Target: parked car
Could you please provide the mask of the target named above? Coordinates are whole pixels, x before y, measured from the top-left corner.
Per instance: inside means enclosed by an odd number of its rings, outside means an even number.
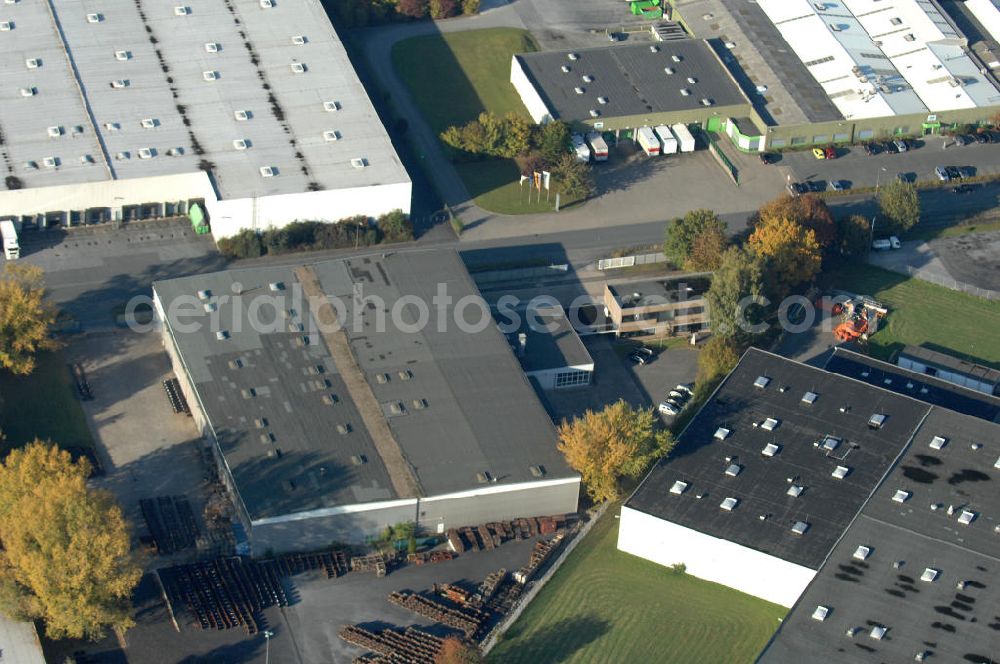
[[[946,167],[939,165],[934,168],[935,174],[940,181],[949,181],[951,177]]]
[[[679,384],[675,386],[674,390],[685,393],[689,396],[693,396],[693,392],[687,385]]]
[[[777,160],[777,155],[770,153],[763,152],[759,154],[759,158],[762,164],[767,165],[774,164]]]
[[[910,174],[901,172],[896,174],[897,181],[904,183],[910,183],[911,179]]]
[[[901,242],[897,236],[890,236],[889,239],[890,245],[892,249],[901,249]]]
[[[878,154],[881,150],[879,144],[873,142],[869,142],[862,145],[864,151],[867,156],[872,156]]]
[[[643,355],[638,352],[631,352],[628,357],[635,364],[641,366],[647,364],[648,360],[646,356]]]
[[[963,146],[967,145],[969,141],[965,135],[954,135],[953,138],[955,144],[959,146]]]
[[[897,139],[893,141],[893,143],[897,152],[902,153],[906,153],[911,146],[903,139]]]
[[[810,180],[805,182],[805,186],[809,192],[820,192],[825,190],[826,181],[820,181]]]
[[[872,249],[878,251],[888,250],[891,248],[891,244],[888,239],[882,238],[884,239],[877,239],[872,242]]]
[[[675,416],[679,414],[680,410],[668,402],[664,401],[658,405],[658,411],[662,414],[670,415],[671,416]]]
[[[836,149],[832,146],[825,146],[824,151],[825,159],[831,160],[837,158],[837,153]]]
[[[849,187],[847,182],[843,180],[833,180],[830,182],[830,186],[833,191],[843,191]]]
[[[959,179],[961,176],[959,171],[957,167],[951,166],[946,166],[946,171],[950,179]]]
[[[964,166],[958,168],[958,173],[960,178],[964,179],[974,177],[976,172],[974,167]]]
[[[977,133],[972,136],[977,144],[985,144],[989,142],[987,137],[982,133]]]
[[[691,397],[686,393],[684,393],[677,390],[671,390],[668,395],[668,399],[672,399],[678,401],[676,402],[684,403]]]
[[[887,141],[881,144],[884,151],[889,154],[893,154],[899,151],[894,141]]]
[[[825,150],[817,147],[812,149],[812,153],[815,158],[819,160],[827,159]]]
[[[990,144],[998,142],[998,138],[997,134],[991,131],[985,131],[981,133],[985,138],[987,143],[991,143]]]
[[[804,193],[808,192],[808,187],[802,183],[796,182],[790,182],[786,187],[789,194],[793,197],[797,197]]]

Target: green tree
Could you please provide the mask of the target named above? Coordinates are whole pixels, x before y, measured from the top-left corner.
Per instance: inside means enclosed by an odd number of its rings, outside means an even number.
[[[770,294],[777,299],[785,297],[798,285],[811,282],[820,269],[822,260],[821,248],[815,237],[815,232],[802,226],[793,220],[781,217],[762,218],[747,243],[747,248],[765,261],[766,277],[770,287]]]
[[[620,497],[622,478],[638,478],[653,461],[669,453],[673,446],[673,440],[669,432],[655,429],[654,424],[656,417],[651,409],[635,409],[622,399],[598,412],[590,410],[571,421],[564,420],[558,430],[558,448],[564,455],[569,465],[581,474],[589,495],[596,501],[614,501]]]
[[[397,242],[410,241],[414,239],[413,227],[406,215],[402,210],[397,209],[383,215],[377,219],[377,226],[381,233],[383,241],[390,242]]]
[[[462,13],[465,15],[471,15],[478,14],[480,9],[480,0],[462,0],[461,7],[462,5]]]
[[[684,267],[689,270],[700,271],[715,271],[721,263],[723,254],[727,245],[727,238],[719,228],[707,228],[694,237],[687,260]]]
[[[713,336],[732,338],[739,343],[755,335],[748,326],[761,322],[763,307],[759,304],[753,304],[751,300],[759,300],[763,295],[763,268],[761,259],[737,247],[731,247],[724,252],[719,266],[713,276],[711,285],[705,297],[709,307]]]
[[[869,219],[860,215],[851,215],[837,219],[839,242],[839,249],[841,254],[852,259],[863,259],[868,255],[871,238],[871,227]]]
[[[894,180],[880,189],[878,202],[880,214],[887,222],[888,230],[894,232],[904,232],[909,230],[919,221],[921,212],[919,197],[915,186],[911,183]]]
[[[718,383],[724,377],[735,367],[745,349],[744,345],[740,343],[731,337],[713,336],[702,347],[699,352],[696,379],[696,385],[700,394],[707,395]]]
[[[229,258],[253,258],[261,256],[263,252],[263,248],[260,236],[257,232],[251,229],[244,229],[235,235],[217,240],[217,247],[222,255]]]
[[[713,211],[706,209],[697,209],[689,212],[682,218],[676,218],[667,223],[663,248],[665,255],[674,265],[681,266],[685,265],[689,256],[694,239],[703,232],[710,229],[715,229],[721,233],[725,233],[725,224]]]
[[[551,171],[556,189],[571,198],[586,199],[594,194],[595,186],[591,168],[589,164],[578,161],[574,155],[565,152],[552,167]]]
[[[428,5],[428,11],[432,19],[442,19],[451,17],[457,13],[458,7],[456,0],[429,0]]]
[[[569,149],[571,132],[567,124],[559,120],[554,120],[538,127],[535,134],[535,143],[546,164],[552,165],[558,162],[562,155],[566,154]]]
[[[74,462],[69,453],[52,444],[35,441],[24,448],[12,451],[0,467],[0,537],[4,545],[0,558],[0,609],[14,617],[27,616],[44,620],[47,634],[53,638],[100,638],[107,627],[125,630],[131,626],[131,593],[143,574],[131,552],[129,530],[121,510],[108,492],[88,488],[87,481],[91,468],[85,460]]]
[[[45,300],[45,291],[41,267],[24,264],[7,262],[0,274],[0,367],[20,375],[30,374],[35,368],[35,356],[38,352],[55,348],[57,344],[49,337],[49,330],[56,317],[56,312]]]
[[[523,117],[514,113],[507,113],[503,119],[503,133],[501,145],[497,156],[512,158],[520,154],[525,154],[530,150],[533,131],[533,126],[531,122]]]

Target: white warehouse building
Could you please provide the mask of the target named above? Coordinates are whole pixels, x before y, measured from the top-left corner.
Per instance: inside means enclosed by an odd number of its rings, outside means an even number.
[[[50,3],[22,2],[6,4],[0,20],[0,128],[0,160],[5,186],[0,189],[0,216],[42,225],[184,214],[195,201],[207,208],[215,238],[227,237],[244,228],[280,227],[297,218],[332,221],[356,215],[376,216],[398,208],[409,213],[412,185],[321,4],[316,0],[224,0],[178,0],[178,5],[119,0],[89,3],[54,0]]]

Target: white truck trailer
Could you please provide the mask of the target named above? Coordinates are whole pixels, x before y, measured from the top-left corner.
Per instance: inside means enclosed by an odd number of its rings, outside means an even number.
[[[661,149],[660,142],[653,131],[650,127],[639,127],[636,132],[636,140],[647,156],[659,156]]]
[[[4,253],[4,257],[8,260],[18,259],[20,255],[20,251],[17,232],[13,221],[8,219],[0,221],[0,234],[2,237]]]
[[[679,151],[682,153],[693,152],[695,149],[695,140],[693,136],[686,125],[679,123],[671,127],[673,133],[677,138],[679,145]]]
[[[603,138],[600,132],[593,131],[587,134],[587,142],[591,149],[593,158],[596,162],[608,161],[608,146],[606,142]]]
[[[659,125],[654,130],[661,143],[661,154],[665,155],[676,154],[678,150],[678,145],[677,140],[672,133],[669,127],[665,125]]]

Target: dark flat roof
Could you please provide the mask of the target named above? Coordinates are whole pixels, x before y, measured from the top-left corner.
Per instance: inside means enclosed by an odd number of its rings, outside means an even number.
[[[759,661],[768,664],[796,664],[803,661],[825,661],[871,663],[912,661],[917,653],[930,651],[927,661],[954,662],[981,662],[1000,653],[1000,564],[997,554],[997,525],[1000,520],[1000,471],[994,466],[1000,458],[1000,426],[934,406],[905,454],[865,506],[827,562],[789,614]],[[874,623],[889,628],[885,639],[875,640],[868,635]],[[824,622],[811,618],[818,604],[832,610]],[[862,562],[852,557],[858,546],[870,547],[871,556]],[[919,580],[927,567],[940,572],[933,582]],[[976,515],[968,525],[958,522],[964,509]],[[901,489],[911,494],[903,503],[893,501],[893,495]],[[859,627],[863,630],[852,638],[846,636],[847,628]],[[933,444],[936,435],[947,440]]]
[[[711,100],[714,106],[751,105],[708,45],[700,40],[678,40],[654,44],[620,45],[569,51],[554,51],[515,55],[544,101],[557,118],[569,121],[591,119],[590,110],[597,109],[604,118],[690,110],[709,110],[700,103],[703,98]],[[599,104],[597,97],[607,97],[607,104]],[[584,75],[593,76],[592,82],[582,81]],[[690,96],[681,95],[680,89],[690,90]],[[671,75],[664,73],[667,66],[676,72]],[[569,53],[577,54],[578,60],[569,60]],[[583,94],[575,93],[577,86],[584,90]],[[562,66],[570,67],[570,72],[562,72]],[[677,56],[682,60],[675,62],[672,56]],[[689,77],[695,79],[695,83],[687,82]]]
[[[915,372],[857,353],[837,347],[825,365],[826,370],[864,382],[960,413],[995,422],[1000,420],[1000,399],[924,374]]]
[[[741,134],[748,137],[760,136],[764,134],[749,117],[738,117],[733,119],[733,121]]]
[[[721,539],[725,539],[816,570],[899,454],[930,407],[922,403],[756,349],[751,348],[681,435],[673,455],[653,469],[626,504],[630,507]],[[829,452],[815,445],[829,435],[842,439],[839,445]],[[719,508],[725,497],[736,497],[740,502],[730,513]],[[869,418],[876,413],[887,417],[879,430],[869,429]],[[690,483],[683,495],[670,494],[670,487],[678,480]],[[805,535],[794,535],[790,529],[797,520],[810,524]],[[771,442],[781,447],[773,457],[765,457],[761,451]],[[791,485],[804,486],[802,494],[793,498],[786,493]],[[759,426],[769,417],[779,421],[771,432]],[[850,470],[842,480],[831,475],[841,464]],[[725,469],[733,463],[742,467],[737,477],[728,476]],[[731,430],[723,441],[713,438],[719,426]],[[760,375],[771,379],[763,389],[753,385]],[[818,395],[812,405],[802,402],[807,391]]]
[[[533,309],[534,320],[529,321],[527,315],[521,314],[521,324],[517,330],[507,335],[508,340],[517,354],[525,372],[532,372],[589,365],[593,365],[594,361],[560,305],[551,306],[543,306]],[[526,343],[522,354],[519,349],[520,345],[518,336],[521,332],[526,335]],[[501,324],[508,323],[507,319],[501,319]]]
[[[688,299],[697,299],[702,297],[708,290],[711,284],[710,275],[700,273],[653,279],[625,280],[608,283],[607,287],[613,296],[624,306],[623,299],[627,297],[630,301],[627,306],[650,306],[658,304],[679,302]]]
[[[923,363],[962,374],[984,382],[995,384],[1000,383],[1000,370],[995,369],[963,360],[957,357],[927,348],[917,346],[907,345],[900,354],[917,360]]]
[[[207,323],[211,315],[218,316],[230,337],[219,341],[210,325],[186,333],[171,327],[181,358],[217,435],[241,496],[253,520],[321,508],[397,498],[385,468],[325,344],[317,333],[309,334],[312,313],[307,298],[299,296],[293,267],[261,267],[193,276],[154,283],[154,291],[164,305],[207,289],[218,311],[207,314],[196,297],[192,320]],[[456,325],[453,305],[443,310],[448,324],[438,327],[433,299],[441,283],[455,302],[479,294],[455,252],[434,252],[378,255],[313,263],[325,294],[340,301],[348,323],[348,335],[357,361],[426,497],[477,488],[477,473],[486,471],[501,483],[536,482],[529,466],[543,466],[546,479],[574,476],[555,447],[555,430],[502,334],[491,324],[478,331],[463,331]],[[392,325],[388,313],[403,296],[429,303],[431,323],[412,333]],[[250,325],[248,308],[273,296],[285,296],[260,308],[265,322],[279,321],[268,330],[256,330]],[[476,323],[482,312],[467,306],[463,318]],[[242,292],[240,308],[221,297]],[[388,323],[380,330],[377,319],[385,312]],[[269,290],[272,283],[283,283],[284,291]],[[402,413],[393,413],[393,403],[403,404]],[[327,395],[336,395],[333,404],[323,401]],[[355,465],[356,456],[364,456],[366,463]],[[412,324],[416,314],[402,314]],[[356,306],[355,295],[366,298]]]

